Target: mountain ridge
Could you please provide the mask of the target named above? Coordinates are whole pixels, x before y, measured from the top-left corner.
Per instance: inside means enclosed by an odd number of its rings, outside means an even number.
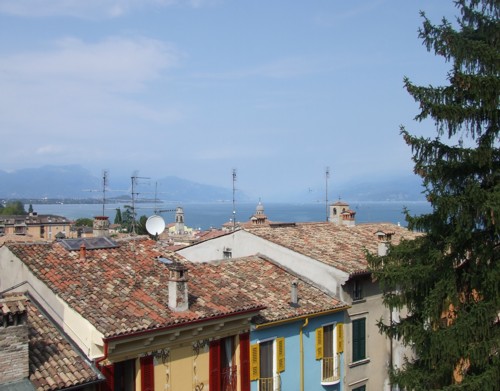
[[[93,175],[86,169],[80,165],[73,164],[61,166],[48,165],[37,168],[30,168],[9,172],[0,170],[0,198],[7,199],[41,199],[45,198],[56,199],[102,199],[103,191],[103,179]],[[425,200],[420,178],[414,175],[408,175],[378,180],[374,178],[362,181],[353,181],[337,184],[337,192],[343,199],[353,201],[421,201]],[[166,176],[154,182],[143,183],[139,182],[134,192],[139,193],[139,198],[153,200],[153,199],[186,202],[211,202],[230,201],[233,196],[232,189],[204,184],[173,176]],[[131,196],[131,178],[113,178],[113,188],[106,188],[106,197],[110,199],[120,197],[119,193]],[[300,192],[286,192],[285,199],[268,201],[318,202],[321,195],[311,195],[307,190]],[[237,197],[239,202],[254,201],[242,191],[238,190]]]

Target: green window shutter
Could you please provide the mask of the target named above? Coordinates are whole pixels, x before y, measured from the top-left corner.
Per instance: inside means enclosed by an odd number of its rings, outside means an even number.
[[[283,372],[285,369],[285,339],[282,337],[276,339],[277,357],[277,368],[278,372]]]
[[[323,358],[323,339],[324,341],[323,334],[323,327],[322,327],[315,329],[316,337],[316,360],[319,360]]]
[[[338,323],[336,326],[337,334],[337,342],[336,351],[337,353],[341,353],[343,352],[344,342],[344,332],[343,325],[342,323]]]
[[[259,351],[259,344],[252,344],[250,347],[250,379],[251,381],[258,380],[260,375],[260,370],[259,366],[260,362]]]
[[[353,361],[357,361],[362,360],[366,358],[366,326],[365,328],[366,318],[358,319],[352,322],[353,340]]]

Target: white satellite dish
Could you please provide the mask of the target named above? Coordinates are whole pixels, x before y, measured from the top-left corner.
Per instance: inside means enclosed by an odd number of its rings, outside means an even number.
[[[152,215],[147,219],[146,224],[146,229],[150,235],[159,235],[164,231],[165,227],[165,222],[164,220],[161,216],[157,215]]]

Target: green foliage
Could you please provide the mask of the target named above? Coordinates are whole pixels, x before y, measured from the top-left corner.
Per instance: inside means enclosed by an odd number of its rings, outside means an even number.
[[[148,216],[142,215],[136,225],[136,233],[140,235],[147,235],[148,233],[146,229],[146,225],[147,217]]]
[[[80,218],[76,220],[74,225],[78,227],[86,226],[87,227],[93,227],[93,219],[89,218]]]
[[[461,15],[456,28],[444,18],[440,25],[433,25],[425,16],[419,36],[429,50],[453,63],[448,77],[449,85],[440,87],[413,85],[408,78],[404,80],[406,89],[421,107],[416,121],[432,118],[436,123],[437,136],[433,139],[414,136],[403,128],[401,132],[406,142],[412,149],[415,173],[422,177],[426,195],[433,208],[431,213],[420,216],[407,216],[409,228],[423,232],[423,236],[413,241],[405,241],[391,248],[386,257],[370,257],[370,264],[384,292],[384,302],[391,308],[408,308],[408,315],[389,323],[380,322],[379,327],[385,333],[413,347],[415,358],[409,358],[403,367],[390,372],[392,381],[409,390],[498,390],[500,383],[500,229],[500,140],[499,136],[500,56],[500,3],[496,0],[463,0],[455,2]]]
[[[7,202],[5,206],[0,205],[0,215],[27,215],[27,213],[24,208],[24,204],[20,201],[14,201],[10,202]]]
[[[121,211],[120,207],[119,209],[118,207],[116,210],[115,220],[114,218],[114,224],[122,224],[123,222]]]

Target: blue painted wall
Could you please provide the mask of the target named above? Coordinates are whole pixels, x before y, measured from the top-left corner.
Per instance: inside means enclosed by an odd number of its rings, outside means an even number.
[[[300,327],[304,324],[304,320],[301,320],[272,327],[252,330],[250,334],[250,343],[253,344],[272,338],[281,337],[285,337],[285,371],[281,373],[281,391],[300,391]],[[324,325],[332,323],[344,323],[344,311],[336,313],[312,318],[309,318],[309,323],[303,330],[304,364],[304,391],[343,391],[342,380],[344,376],[344,354],[341,355],[341,375],[339,384],[324,387],[321,383],[321,360],[316,360],[315,341],[315,329]],[[251,391],[258,391],[258,381],[251,381]]]

